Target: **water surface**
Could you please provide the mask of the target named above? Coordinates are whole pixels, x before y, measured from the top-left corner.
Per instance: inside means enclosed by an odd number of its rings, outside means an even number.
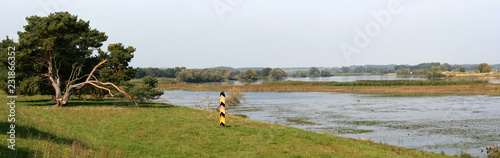
[[[228,114],[246,114],[250,119],[290,126],[302,129],[359,139],[370,139],[375,142],[382,143],[438,153],[443,151],[448,155],[454,155],[466,152],[474,156],[482,156],[479,149],[495,143],[500,143],[500,97],[482,96],[448,96],[426,97],[385,97],[378,95],[348,94],[312,92],[275,93],[273,92],[246,92],[246,101],[242,105],[235,107],[228,106]],[[199,100],[206,109],[206,101],[204,96],[211,96],[210,100],[212,103],[210,108],[215,108],[218,101],[218,92],[165,91],[163,97],[167,103],[193,107],[199,107]],[[305,123],[298,123],[292,120],[308,121]]]

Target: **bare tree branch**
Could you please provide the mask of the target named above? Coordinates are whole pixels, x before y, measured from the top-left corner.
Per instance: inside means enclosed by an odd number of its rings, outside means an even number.
[[[97,79],[93,74],[97,68],[101,66],[103,64],[109,60],[105,59],[93,68],[93,69],[90,73],[90,74],[80,77],[74,80],[72,80],[70,84],[69,83],[65,94],[66,96],[66,93],[70,94],[74,91],[72,90],[76,90],[80,89],[87,84],[93,85],[93,86],[97,88],[107,90],[110,95],[110,96],[114,97],[110,89],[100,86],[101,85],[110,85],[114,87],[115,89],[123,94],[128,96],[131,101],[137,106],[138,106],[136,102],[133,97],[132,97],[127,93],[126,92],[119,89],[119,87],[114,84],[109,82],[103,83],[98,81]],[[83,82],[76,84],[71,84],[74,82],[84,77],[87,76],[87,79]],[[90,80],[93,78],[95,80]]]

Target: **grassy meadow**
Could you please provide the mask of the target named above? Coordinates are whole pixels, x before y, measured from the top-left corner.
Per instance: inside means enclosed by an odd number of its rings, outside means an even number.
[[[19,96],[16,102],[16,151],[8,150],[8,135],[4,132],[10,129],[7,117],[10,108],[4,104],[1,108],[0,128],[4,131],[0,136],[3,141],[0,146],[0,157],[448,157],[443,155],[375,143],[368,141],[344,138],[273,124],[250,120],[239,116],[229,115],[227,119],[228,127],[222,128],[218,126],[218,113],[185,107],[164,104],[148,103],[143,103],[136,107],[127,100],[107,99],[101,101],[83,100],[71,100],[68,107],[57,108],[51,106],[50,96],[33,96],[29,97]],[[3,92],[0,96],[3,103],[7,102],[7,98]]]

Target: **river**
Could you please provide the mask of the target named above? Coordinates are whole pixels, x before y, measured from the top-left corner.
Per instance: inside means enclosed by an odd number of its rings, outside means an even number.
[[[442,151],[449,155],[454,155],[466,152],[474,156],[485,156],[485,153],[480,153],[480,149],[495,143],[500,143],[500,97],[482,96],[439,96],[417,97],[388,97],[377,95],[328,93],[318,92],[301,92],[285,93],[263,92],[245,92],[246,100],[242,105],[235,107],[228,106],[228,114],[245,114],[250,119],[279,124],[344,137],[360,139],[369,139],[374,142],[399,146],[438,153]],[[204,96],[210,96],[211,108],[215,108],[218,101],[218,92],[166,91],[162,97],[167,103],[184,106],[199,107],[198,98],[203,100]],[[202,103],[206,107],[206,101]]]

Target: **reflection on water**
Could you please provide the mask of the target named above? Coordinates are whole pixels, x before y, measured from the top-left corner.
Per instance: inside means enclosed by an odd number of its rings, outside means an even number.
[[[494,80],[490,80],[490,83],[500,83],[500,79],[492,79]]]
[[[311,92],[279,93],[267,92],[246,92],[246,101],[242,105],[228,110],[229,114],[245,114],[251,119],[290,126],[298,128],[358,139],[368,137],[374,142],[400,146],[439,153],[443,151],[449,155],[459,154],[463,151],[475,156],[481,156],[479,148],[500,142],[500,105],[500,97],[478,96],[450,96],[428,97],[383,97],[376,95],[346,94]],[[162,97],[172,104],[195,107],[199,107],[197,96],[201,99],[211,95],[212,109],[218,101],[218,92],[202,92],[166,91]],[[299,123],[289,120],[302,120],[310,123]]]

